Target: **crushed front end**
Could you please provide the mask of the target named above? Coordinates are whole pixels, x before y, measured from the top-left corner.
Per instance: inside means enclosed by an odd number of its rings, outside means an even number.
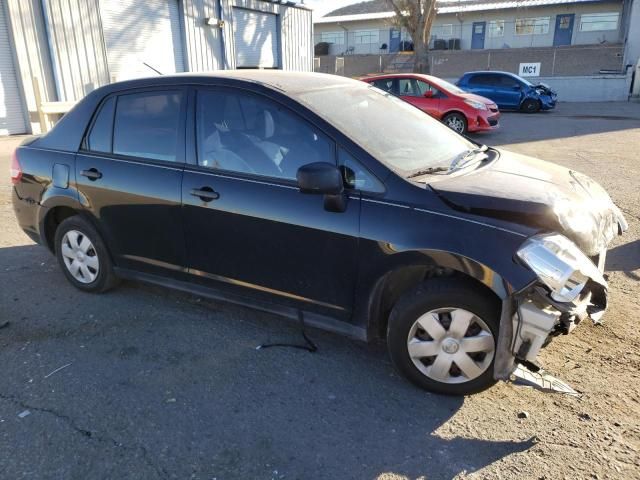
[[[494,373],[496,379],[508,380],[514,372],[525,372],[530,384],[542,389],[572,393],[572,389],[549,375],[543,377],[544,372],[538,360],[541,349],[548,345],[554,336],[570,334],[577,325],[588,318],[595,323],[600,323],[607,307],[608,285],[604,275],[604,269],[607,245],[612,238],[613,225],[607,224],[592,241],[601,250],[598,255],[589,257],[569,238],[557,233],[540,234],[526,240],[517,252],[516,260],[532,270],[538,278],[519,292],[513,292],[503,309],[500,335]],[[615,224],[616,233],[621,234],[628,228],[623,216],[616,207],[614,211],[618,220]]]

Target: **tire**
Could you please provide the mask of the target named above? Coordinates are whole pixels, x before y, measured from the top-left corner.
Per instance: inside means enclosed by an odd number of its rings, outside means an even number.
[[[117,285],[118,279],[113,270],[113,263],[102,239],[93,226],[87,221],[78,216],[73,216],[64,220],[57,228],[55,234],[55,252],[59,263],[66,277],[71,284],[82,291],[96,293],[105,292]]]
[[[525,112],[526,113],[535,113],[539,111],[541,107],[540,103],[538,100],[530,99],[526,99],[521,105],[521,111]]]
[[[399,372],[418,387],[436,393],[448,395],[467,395],[480,392],[494,385],[493,370],[500,315],[500,301],[470,280],[451,277],[428,280],[401,297],[392,310],[387,328],[387,345],[392,362]],[[468,328],[463,327],[469,318]],[[410,354],[410,342],[413,346]]]
[[[458,133],[462,134],[466,134],[468,125],[467,121],[465,116],[459,113],[454,113],[447,114],[443,117],[442,122],[450,128]]]

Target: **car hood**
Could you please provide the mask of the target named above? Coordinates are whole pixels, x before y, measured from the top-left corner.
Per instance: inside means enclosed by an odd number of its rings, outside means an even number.
[[[547,231],[555,231],[563,234],[575,242],[587,255],[594,256],[600,253],[614,237],[627,229],[627,224],[621,212],[601,186],[586,175],[557,165],[514,153],[498,150],[498,159],[472,172],[451,177],[429,184],[433,191],[450,207],[461,211],[518,223]]]
[[[461,97],[465,99],[468,99],[488,105],[492,106],[496,104],[495,103],[494,101],[485,97],[471,93],[464,93],[462,94],[457,94]]]

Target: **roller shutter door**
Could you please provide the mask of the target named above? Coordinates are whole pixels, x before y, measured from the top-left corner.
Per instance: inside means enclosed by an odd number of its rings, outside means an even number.
[[[18,78],[15,67],[7,21],[2,3],[0,3],[0,135],[27,133],[27,129],[22,99],[19,88],[18,82]]]
[[[279,47],[277,21],[277,15],[273,14],[240,8],[234,8],[233,20],[236,61],[236,68],[280,68],[279,53]]]
[[[133,78],[158,75],[151,69],[143,64],[145,63],[165,74],[185,71],[184,63],[181,26],[178,0],[100,0],[100,11],[109,68],[110,79],[118,81]]]

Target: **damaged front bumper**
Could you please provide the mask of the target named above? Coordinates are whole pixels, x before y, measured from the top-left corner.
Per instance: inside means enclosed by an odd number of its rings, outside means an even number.
[[[608,285],[603,276],[605,253],[604,249],[597,260],[597,269],[587,281],[578,296],[572,301],[558,301],[544,283],[537,280],[521,290],[510,295],[503,303],[496,357],[494,367],[494,377],[499,380],[513,380],[514,375],[525,383],[542,390],[576,394],[574,390],[563,382],[544,372],[538,360],[539,353],[555,336],[570,334],[578,324],[588,319],[597,324],[602,322],[602,318],[607,308],[608,296]]]

